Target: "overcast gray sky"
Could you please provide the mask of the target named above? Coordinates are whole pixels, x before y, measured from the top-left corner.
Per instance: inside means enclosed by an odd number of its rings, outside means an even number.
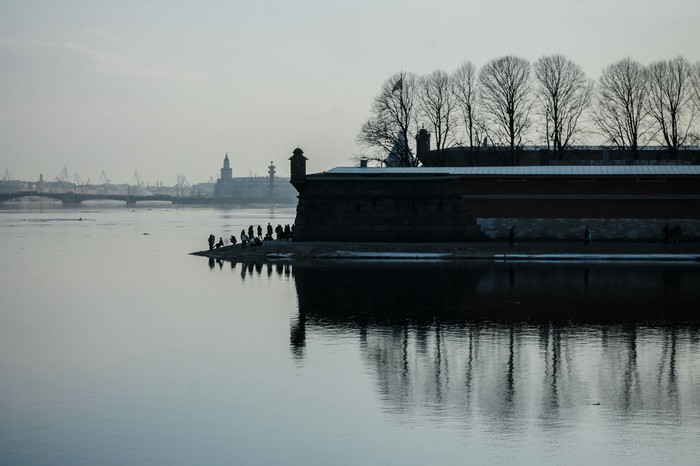
[[[114,182],[132,182],[135,169],[145,181],[173,185],[179,172],[193,183],[217,176],[225,152],[230,155],[234,176],[263,175],[270,161],[275,161],[280,175],[287,175],[292,149],[300,146],[309,158],[308,169],[313,172],[351,163],[350,157],[357,152],[355,138],[384,79],[401,70],[423,74],[438,68],[451,72],[468,58],[478,66],[499,55],[514,54],[532,61],[545,54],[562,53],[580,64],[589,75],[596,79],[603,67],[629,55],[643,63],[683,55],[692,62],[700,61],[700,0],[455,0],[401,1],[369,0],[224,1],[128,0],[0,0],[0,174],[9,169],[16,179],[55,178],[65,165],[70,175],[97,182],[103,169]]]

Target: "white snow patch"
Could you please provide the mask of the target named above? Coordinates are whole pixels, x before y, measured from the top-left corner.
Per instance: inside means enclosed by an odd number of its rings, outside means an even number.
[[[373,259],[406,260],[435,260],[449,258],[453,255],[449,254],[443,253],[415,253],[393,252],[369,252],[347,251],[333,251],[335,252],[324,253],[317,256],[320,258],[328,258]]]
[[[289,260],[293,258],[295,254],[296,253],[270,253],[265,256],[269,259],[278,260]]]
[[[508,260],[523,261],[700,261],[700,255],[696,254],[496,254],[493,259],[508,261]]]

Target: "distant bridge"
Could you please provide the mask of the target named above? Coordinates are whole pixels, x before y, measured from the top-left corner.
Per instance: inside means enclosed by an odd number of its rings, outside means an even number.
[[[134,195],[104,194],[87,194],[70,192],[62,193],[52,193],[33,191],[23,191],[12,193],[0,193],[0,203],[13,199],[27,197],[44,197],[59,200],[65,205],[74,205],[79,204],[85,201],[100,200],[107,200],[122,201],[129,205],[144,201],[148,202],[159,201],[172,202],[179,198],[168,195],[150,195],[146,196]]]

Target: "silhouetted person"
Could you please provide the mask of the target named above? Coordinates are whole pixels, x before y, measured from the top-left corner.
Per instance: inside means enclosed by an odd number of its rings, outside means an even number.
[[[682,231],[679,225],[676,225],[672,230],[672,236],[673,244],[681,244],[681,241]]]
[[[590,227],[591,226],[586,226],[586,228],[584,232],[584,239],[585,245],[588,245],[592,243],[592,231]]]
[[[215,236],[212,234],[210,234],[208,240],[209,250],[215,249],[214,248],[215,241]]]
[[[234,245],[237,243],[237,239],[236,239],[235,235],[231,235],[230,240],[231,244]]]
[[[219,241],[215,246],[216,250],[217,249],[224,246],[224,242],[222,238],[220,237]]]
[[[669,223],[666,223],[663,229],[664,238],[665,242],[670,242],[672,235],[672,230]]]
[[[283,229],[283,228],[279,223],[275,228],[276,238],[278,241],[282,239]]]
[[[245,230],[242,230],[240,235],[242,246],[243,247],[245,247],[247,245],[248,241],[248,237],[245,232]]]
[[[273,228],[269,222],[268,221],[267,230],[267,237],[268,235],[271,239],[272,238],[273,232]]]
[[[509,231],[509,242],[510,246],[512,246],[516,245],[515,240],[516,233],[516,229],[514,225],[513,225]]]
[[[285,241],[289,241],[289,240],[291,236],[291,230],[289,224],[286,224],[284,228],[284,237]]]
[[[257,236],[261,238],[263,237],[263,231],[261,226],[259,224],[257,227]]]

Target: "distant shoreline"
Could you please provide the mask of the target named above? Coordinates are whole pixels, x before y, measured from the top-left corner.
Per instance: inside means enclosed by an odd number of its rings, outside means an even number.
[[[267,207],[272,206],[295,207],[297,202],[297,198],[291,199],[248,199],[226,198],[205,198],[176,198],[172,200],[172,205],[199,206],[238,206],[247,207],[260,206]]]
[[[601,242],[586,246],[581,242],[527,242],[511,246],[506,242],[424,243],[371,243],[349,242],[299,242],[271,241],[256,247],[248,246],[244,247],[240,244],[225,246],[218,249],[197,251],[189,254],[217,259],[244,262],[290,261],[315,259],[354,260],[402,260],[417,261],[454,260],[541,261],[679,261],[700,263],[700,243],[693,243],[676,245],[662,242]]]

